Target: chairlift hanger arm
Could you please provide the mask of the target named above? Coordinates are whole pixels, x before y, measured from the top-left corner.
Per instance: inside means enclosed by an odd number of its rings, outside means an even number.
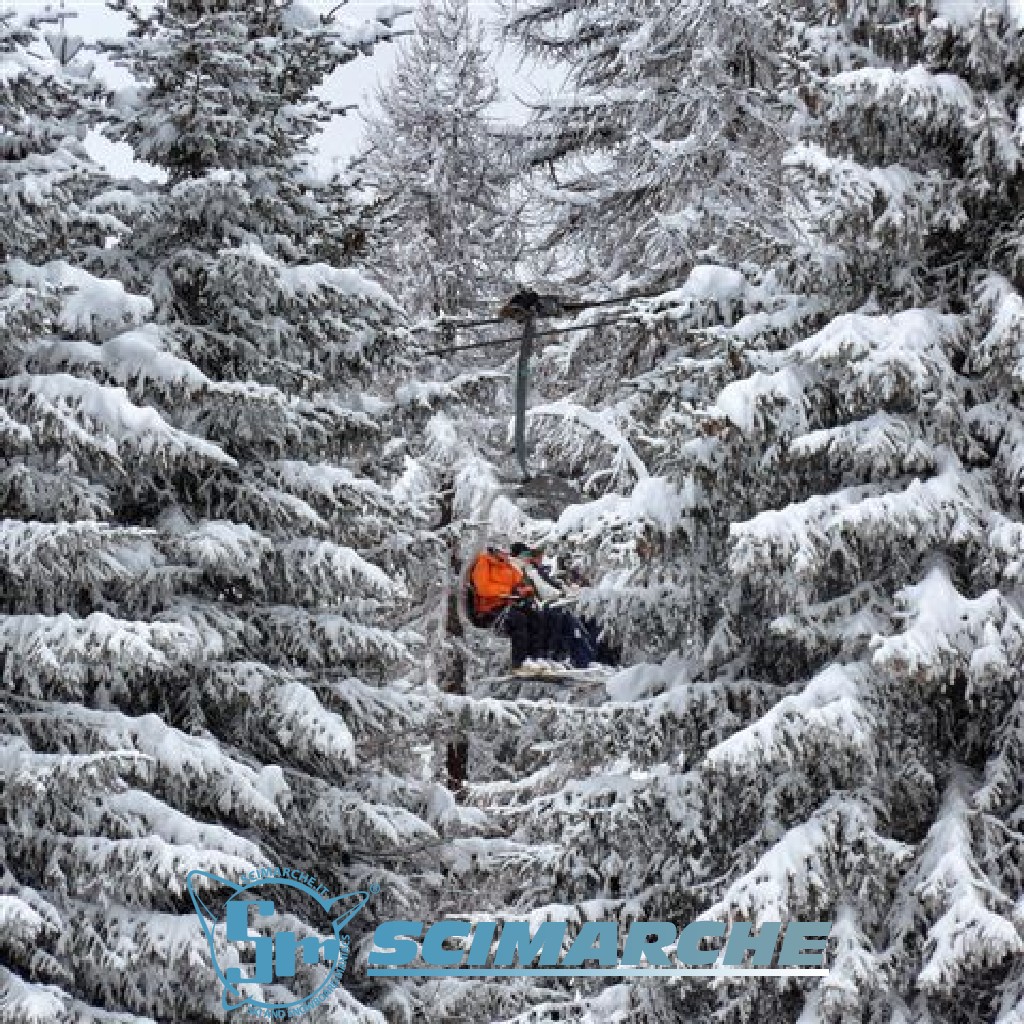
[[[521,341],[520,336],[515,337],[476,342],[442,348],[426,350],[421,353],[423,355],[443,355],[461,351],[490,347],[507,344]]]

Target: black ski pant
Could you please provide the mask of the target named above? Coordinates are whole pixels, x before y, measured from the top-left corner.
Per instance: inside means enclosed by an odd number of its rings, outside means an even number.
[[[511,668],[519,668],[527,658],[541,658],[547,656],[547,629],[542,610],[532,602],[520,602],[509,607],[501,616],[500,629],[509,637],[511,644]]]
[[[516,603],[502,614],[500,628],[511,640],[511,666],[518,669],[527,658],[570,659],[575,667],[582,668],[590,664],[596,658],[596,640],[593,633],[578,618],[565,608],[555,607],[542,607],[531,601]]]

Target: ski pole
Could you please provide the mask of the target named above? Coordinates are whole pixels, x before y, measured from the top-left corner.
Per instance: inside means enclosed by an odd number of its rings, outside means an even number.
[[[524,482],[530,479],[528,470],[525,434],[526,409],[529,379],[529,362],[531,355],[537,317],[531,311],[524,319],[524,326],[517,367],[515,436],[516,454]]]

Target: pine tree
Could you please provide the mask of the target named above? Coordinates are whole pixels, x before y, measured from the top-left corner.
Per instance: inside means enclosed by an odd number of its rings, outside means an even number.
[[[1020,75],[1017,36],[1019,27],[997,3],[911,5],[890,1],[873,7],[857,3],[845,5],[842,19],[832,20],[821,5],[809,4],[793,25],[788,45],[802,117],[801,143],[788,154],[786,162],[796,196],[804,197],[798,217],[813,239],[827,244],[809,249],[801,272],[851,309],[873,296],[881,303],[930,304],[962,312],[976,268],[1013,265],[1019,226],[1019,148],[1015,87]],[[948,9],[954,17],[939,16]]]
[[[954,21],[910,5],[851,6],[837,22],[816,11],[819,24],[796,37],[815,56],[802,88],[808,105],[807,139],[790,161],[808,177],[812,228],[836,310],[869,299],[863,310],[837,316],[822,330],[779,354],[749,353],[746,378],[727,386],[715,403],[737,434],[724,445],[747,463],[751,447],[772,466],[772,476],[743,474],[760,510],[734,528],[729,570],[737,586],[727,606],[720,665],[735,656],[782,680],[811,677],[833,689],[829,749],[862,750],[863,769],[842,771],[829,785],[836,814],[870,807],[871,817],[859,833],[875,848],[884,889],[867,892],[838,835],[819,834],[812,853],[824,868],[818,884],[840,929],[833,975],[808,1001],[806,1020],[890,1019],[901,1014],[937,1021],[1013,1021],[1019,1008],[1021,928],[1014,909],[1022,862],[1018,804],[1001,782],[1018,744],[1019,694],[1015,679],[1024,622],[1014,554],[1022,530],[1019,494],[1019,264],[1015,258],[1021,176],[1020,141],[1004,128],[1015,123],[1023,29],[1004,13],[978,8]],[[820,791],[811,786],[797,817],[820,820]],[[1002,836],[1002,857],[991,856],[992,836]]]
[[[90,76],[88,67],[80,62],[55,75],[48,61],[27,49],[30,40],[42,44],[40,28],[32,19],[7,11],[0,20],[0,41],[4,70],[4,102],[0,112],[0,124],[4,137],[0,166],[0,193],[8,218],[0,245],[0,257],[38,262],[50,258],[57,250],[82,253],[89,244],[102,244],[102,232],[118,226],[102,219],[88,201],[100,187],[101,174],[89,161],[82,144],[85,133],[81,119],[69,116],[76,110],[97,112],[104,93],[98,80]]]
[[[381,882],[381,915],[408,896],[401,869],[411,849],[436,845],[434,787],[420,781],[412,746],[432,718],[432,702],[404,684],[418,639],[405,626],[411,509],[389,486],[387,403],[370,397],[364,382],[400,357],[399,315],[390,297],[358,273],[316,261],[333,244],[332,209],[303,176],[302,155],[327,109],[306,96],[328,71],[370,41],[364,30],[355,42],[291,5],[162,5],[121,52],[142,81],[134,101],[105,112],[138,155],[166,169],[168,182],[147,192],[103,188],[94,208],[119,207],[128,225],[101,220],[117,244],[81,253],[99,277],[76,265],[68,239],[81,209],[76,193],[64,190],[26,214],[32,250],[8,255],[0,285],[5,332],[14,339],[2,356],[4,480],[2,657],[4,683],[1,820],[4,831],[2,1009],[6,1020],[177,1019],[222,1020],[219,984],[183,884],[193,867],[228,877],[277,862],[311,868],[335,893]],[[14,64],[17,113],[2,199],[20,215],[19,196],[33,195],[37,172],[58,168],[93,113],[63,80],[64,106],[55,111],[50,79],[20,54],[24,36],[7,35],[3,47]],[[358,983],[333,995],[319,1015],[379,1021],[352,992]]]
[[[270,122],[301,146],[295,103],[255,95],[292,63],[268,37],[311,43],[319,22],[267,33],[266,14],[225,3],[169,12],[129,53],[153,88],[119,128],[170,171],[170,182],[132,208],[133,230],[106,258],[122,282],[92,277],[39,239],[2,269],[4,486],[18,504],[6,523],[1,820],[8,863],[0,889],[3,1011],[10,1019],[88,1019],[92,1005],[164,1019],[215,1018],[213,975],[181,985],[209,964],[184,920],[179,879],[189,865],[229,873],[278,858],[331,866],[338,889],[376,877],[396,896],[379,911],[486,912],[532,920],[818,919],[834,921],[827,979],[674,984],[436,983],[354,991],[390,1018],[669,1020],[1014,1024],[1024,996],[1021,809],[1024,481],[1019,114],[1023,34],[1006,9],[971,13],[893,1],[758,12],[779,28],[777,102],[797,112],[784,164],[801,244],[776,233],[766,200],[760,268],[666,259],[656,239],[640,264],[678,289],[632,310],[630,323],[571,334],[537,359],[534,455],[579,483],[588,499],[549,524],[530,520],[506,499],[492,471],[502,440],[501,373],[481,354],[435,375],[410,365],[390,302],[363,279],[317,263],[338,239],[293,231],[303,209],[335,215],[302,181],[298,148],[266,146]],[[482,521],[493,531],[548,537],[592,563],[586,605],[611,620],[633,666],[611,681],[605,702],[495,699],[483,675],[500,642],[450,630],[452,601],[428,603],[429,584]],[[432,733],[469,735],[469,777],[461,803],[420,779],[408,747]],[[469,692],[432,700],[398,676],[412,638],[402,624],[427,633],[427,677],[441,682],[461,657]],[[715,214],[724,240],[749,216],[749,193],[734,189],[726,160]],[[405,380],[392,421],[381,402],[354,394],[398,368]],[[652,41],[674,41],[663,5],[634,16]],[[199,131],[216,102],[181,103],[183,81],[202,96],[245,98]],[[621,35],[569,35],[622,61]],[[732,241],[694,250],[702,260],[730,260]],[[19,167],[7,165],[4,197],[23,195]],[[353,1001],[331,1008],[346,1019],[376,1019]],[[73,200],[31,224],[78,217]]]
[[[490,116],[499,93],[482,24],[474,19],[466,0],[435,0],[418,7],[414,39],[404,47],[389,78],[378,90],[375,110],[368,119],[368,147],[359,164],[377,195],[375,207],[376,236],[369,238],[370,264],[384,280],[394,283],[395,294],[412,315],[454,314],[484,296],[494,300],[511,280],[523,236],[511,195],[515,162],[507,141],[498,131]]]
[[[778,58],[782,21],[778,6],[761,0],[602,3],[513,0],[505,6],[506,27],[530,54],[568,65],[565,89],[539,106],[529,130],[536,187],[546,203],[548,229],[539,248],[558,250],[560,270],[579,281],[613,283],[617,289],[670,287],[684,279],[691,265],[702,263],[770,262],[783,242],[781,155],[785,145],[785,114],[777,87],[782,73]]]

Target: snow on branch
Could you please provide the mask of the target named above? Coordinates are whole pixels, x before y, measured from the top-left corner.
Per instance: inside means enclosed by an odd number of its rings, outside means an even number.
[[[968,694],[1016,678],[1024,658],[1024,618],[998,590],[991,590],[974,599],[963,598],[954,584],[945,565],[937,565],[917,584],[905,588],[896,595],[899,617],[909,623],[905,631],[894,636],[876,638],[872,644],[874,665],[898,677],[944,687],[960,673],[965,672],[968,678]]]
[[[354,305],[365,304],[391,310],[395,308],[394,301],[380,285],[353,269],[332,267],[324,263],[293,265],[270,255],[258,243],[248,243],[238,247],[221,249],[216,268],[216,280],[244,277],[253,287],[247,299],[258,304],[247,307],[249,311],[278,312],[284,303],[309,303],[333,308],[339,298],[350,300]],[[236,282],[228,291],[236,295],[240,294]],[[183,184],[180,188],[196,186]]]
[[[5,507],[11,515],[20,515],[24,520],[67,521],[99,521],[111,516],[109,490],[104,486],[58,465],[57,472],[39,467],[30,467],[13,459],[6,467],[0,469],[0,506]],[[3,433],[3,415],[0,411],[0,439]]]
[[[158,1024],[154,1018],[125,1011],[108,1012],[82,1002],[55,985],[31,982],[0,965],[0,1023],[5,1024],[51,1024],[56,1021],[89,1021],[98,1024]]]
[[[810,431],[790,442],[788,453],[792,459],[809,462],[813,459],[824,460],[832,472],[851,472],[863,478],[892,477],[909,474],[922,475],[934,472],[938,466],[939,454],[934,447],[921,438],[909,417],[881,411],[850,423]]]
[[[193,869],[208,870],[226,877],[239,877],[255,867],[268,865],[262,854],[256,861],[227,854],[212,848],[168,842],[159,835],[136,835],[128,838],[99,835],[57,835],[46,828],[24,833],[10,841],[11,852],[31,863],[45,863],[48,876],[56,882],[55,887],[63,899],[91,899],[108,905],[120,903],[127,891],[132,894],[132,907],[171,909],[184,892],[184,877]]]
[[[248,618],[258,627],[265,640],[265,655],[275,661],[282,658],[310,669],[331,667],[337,669],[361,665],[391,666],[409,658],[414,636],[360,622],[353,614],[346,614],[344,607],[338,610],[308,610],[287,605],[275,605],[253,611]]]
[[[209,638],[182,624],[171,622],[151,622],[117,619],[101,612],[95,612],[83,619],[64,613],[54,616],[34,615],[11,615],[0,617],[0,650],[5,651],[3,683],[36,696],[45,685],[56,686],[64,693],[79,693],[88,679],[111,680],[143,676],[152,671],[165,671],[174,666],[199,660],[206,654]]]
[[[400,581],[391,578],[383,570],[369,562],[351,548],[331,541],[311,538],[302,538],[279,544],[273,551],[281,572],[276,577],[275,590],[281,594],[293,595],[299,603],[331,604],[340,598],[360,596],[373,596],[385,599],[397,599],[404,593]]]
[[[168,424],[154,408],[132,404],[123,388],[113,388],[58,372],[50,375],[20,375],[0,381],[0,392],[24,418],[42,422],[40,432],[74,448],[103,453],[114,459],[130,454],[147,455],[168,467],[177,463],[232,466],[236,463],[218,446]]]
[[[236,662],[215,671],[210,682],[213,692],[228,696],[241,704],[239,729],[242,736],[257,735],[272,748],[275,760],[294,760],[308,766],[320,776],[334,777],[356,766],[355,744],[350,730],[341,717],[324,707],[314,691],[300,680],[256,662]]]
[[[310,798],[307,811],[311,829],[315,829],[328,842],[342,849],[353,847],[366,851],[376,848],[388,851],[398,851],[424,843],[440,843],[439,837],[436,831],[415,813],[403,807],[387,803],[383,794],[373,793],[364,783],[359,795],[320,783],[316,788],[316,795]]]
[[[951,994],[965,977],[1024,953],[1024,925],[1013,923],[1014,906],[1011,898],[992,884],[973,853],[972,820],[974,814],[967,797],[965,779],[955,776],[945,793],[938,817],[925,838],[913,892],[932,920],[928,927],[924,964],[916,978],[924,991]]]
[[[870,67],[841,72],[829,80],[831,89],[845,97],[847,102],[863,110],[884,106],[891,113],[897,111],[901,121],[932,135],[943,129],[947,135],[957,135],[977,114],[977,102],[970,86],[956,74],[936,73],[919,64],[904,70],[888,67]]]
[[[76,370],[99,370],[107,381],[140,393],[151,385],[160,395],[169,396],[174,392],[189,393],[197,391],[210,383],[206,375],[188,361],[167,351],[164,330],[153,325],[144,325],[138,329],[120,334],[100,344],[81,341],[54,341],[41,343],[31,352],[26,362],[26,369],[34,374]]]
[[[79,334],[99,339],[107,338],[129,327],[138,325],[153,312],[153,303],[148,297],[129,294],[120,282],[98,278],[81,269],[57,260],[39,268],[16,259],[6,263],[6,272],[15,285],[33,288],[43,292],[56,288],[60,295],[60,306],[57,321],[61,329],[71,335]]]
[[[810,990],[803,1013],[796,1024],[814,1024],[851,1019],[857,1015],[871,996],[890,987],[884,968],[884,959],[873,947],[873,943],[852,905],[843,902],[836,911],[830,934],[829,974]],[[894,1015],[890,1024],[897,1024],[899,1018]]]
[[[834,318],[826,327],[778,355],[764,358],[770,372],[757,370],[748,377],[729,383],[719,394],[709,412],[724,415],[746,435],[768,434],[798,437],[808,431],[818,392],[827,392],[850,415],[860,417],[889,405],[911,410],[930,406],[941,396],[954,392],[956,377],[950,362],[951,355],[964,344],[964,322],[958,317],[914,309],[887,316],[847,314]]]
[[[165,723],[155,714],[133,717],[117,712],[56,703],[47,705],[45,711],[22,713],[19,718],[27,734],[37,743],[80,754],[114,750],[144,755],[148,760],[143,779],[161,797],[186,813],[201,811],[203,815],[251,827],[254,823],[262,827],[280,827],[284,821],[281,810],[286,804],[290,792],[280,767],[273,765],[254,768],[228,755],[215,739],[189,735]]]
[[[1020,389],[1024,390],[1024,299],[1010,281],[998,274],[989,274],[977,289],[977,301],[981,311],[988,319],[987,330],[979,343],[972,347],[969,355],[972,367],[981,373],[995,367]]]
[[[166,513],[160,520],[162,546],[189,565],[212,571],[251,578],[258,573],[272,548],[271,541],[247,524],[224,520],[206,520],[190,524],[179,511]]]
[[[859,396],[875,395],[875,404],[899,399],[920,405],[929,393],[941,394],[953,388],[956,378],[949,361],[950,354],[964,344],[965,324],[962,318],[928,309],[911,309],[890,315],[845,314],[830,321],[825,328],[794,346],[790,352],[801,362],[832,370],[839,380],[848,380]]]
[[[562,512],[551,533],[552,539],[567,540],[582,544],[599,540],[614,533],[640,534],[647,526],[667,535],[678,529],[688,508],[692,507],[693,496],[663,477],[645,477],[637,482],[629,495],[610,493],[588,503],[569,506]]]
[[[291,460],[268,462],[264,468],[265,473],[290,490],[303,495],[345,500],[357,504],[371,506],[380,506],[394,500],[392,496],[375,481],[357,475],[347,468],[323,462],[315,464]]]
[[[804,822],[791,828],[725,889],[723,896],[702,915],[703,919],[744,919],[758,922],[787,920],[791,918],[829,919],[836,893],[843,883],[842,876],[854,862],[856,874],[882,889],[884,883],[913,853],[911,846],[886,837],[879,829],[874,813],[865,802],[848,794],[838,794],[831,797]],[[857,854],[851,861],[851,844]]]
[[[952,468],[924,481],[914,480],[903,490],[879,493],[875,487],[855,487],[812,497],[781,509],[768,509],[748,521],[730,524],[733,546],[729,559],[729,571],[758,587],[770,579],[777,587],[780,577],[799,590],[800,582],[814,579],[825,571],[831,554],[840,552],[850,565],[856,567],[862,555],[882,543],[890,547],[901,541],[920,553],[949,546],[980,542],[984,535],[977,497],[968,477]]]
[[[149,766],[146,756],[130,750],[108,750],[85,754],[50,753],[32,749],[24,738],[0,734],[0,767],[7,784],[2,796],[5,807],[5,822],[15,830],[23,823],[32,831],[36,826],[36,812],[41,803],[48,802],[51,810],[50,828],[57,827],[58,822],[71,820],[80,825],[85,804],[83,797],[119,791],[130,781],[145,774]]]
[[[957,219],[967,217],[959,203],[954,203],[951,208],[935,209],[936,202],[948,191],[948,182],[936,171],[920,172],[901,164],[883,166],[865,165],[849,157],[833,156],[816,143],[799,143],[789,150],[784,159],[784,166],[804,179],[803,183],[812,189],[817,200],[811,207],[810,216],[814,222],[834,232],[847,233],[854,225],[867,235],[865,243],[875,246],[902,242],[909,230],[941,224],[953,226]]]
[[[574,424],[585,428],[589,436],[595,435],[614,451],[617,466],[621,464],[628,465],[637,481],[643,480],[649,477],[648,470],[614,420],[614,409],[596,412],[566,399],[535,406],[528,410],[528,418],[552,417],[564,419],[568,434]],[[549,437],[545,440],[548,447],[558,443]],[[617,479],[621,474],[616,470],[612,475]]]
[[[256,842],[223,825],[190,817],[152,794],[143,790],[133,788],[105,795],[104,807],[142,835],[155,835],[170,844],[215,852],[240,863],[246,862],[254,866],[267,866],[268,858]],[[167,889],[181,896],[184,892],[183,879],[178,877]]]
[[[749,377],[730,383],[720,392],[706,415],[722,414],[745,434],[764,433],[769,430],[800,433],[807,427],[806,379],[798,370],[787,367],[769,374],[757,370]]]
[[[115,527],[93,521],[46,523],[6,519],[0,521],[0,578],[5,575],[34,590],[60,589],[72,581],[93,584],[133,580],[163,562],[155,547],[156,531],[142,528]]]
[[[865,672],[857,665],[831,665],[815,677],[798,693],[784,697],[755,722],[732,735],[708,751],[702,764],[703,768],[760,771],[768,763],[793,766],[800,757],[819,756],[837,757],[842,749],[866,766],[872,760],[876,722],[861,693]]]

